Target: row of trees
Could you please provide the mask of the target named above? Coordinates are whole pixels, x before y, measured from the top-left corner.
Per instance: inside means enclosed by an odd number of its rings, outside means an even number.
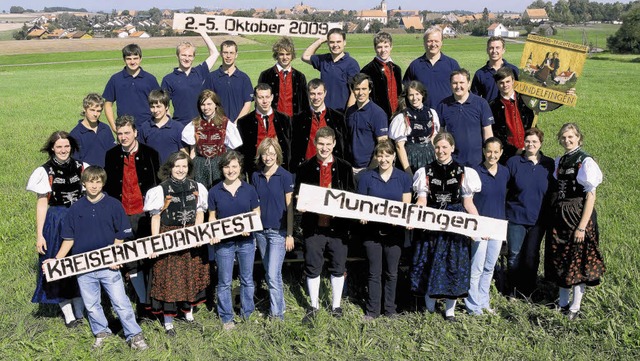
[[[610,3],[605,3],[591,2],[588,0],[558,0],[555,4],[550,1],[536,0],[527,7],[531,9],[536,8],[544,8],[551,21],[566,24],[573,24],[582,23],[590,21],[615,21],[620,20],[623,13],[630,10],[633,5],[636,1],[628,4],[624,4],[620,2]]]

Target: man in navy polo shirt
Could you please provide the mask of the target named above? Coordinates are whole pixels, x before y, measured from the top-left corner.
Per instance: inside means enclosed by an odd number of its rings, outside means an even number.
[[[96,250],[116,244],[120,244],[127,238],[132,236],[130,223],[120,202],[101,191],[106,181],[106,173],[102,168],[95,166],[90,166],[81,174],[81,181],[86,190],[86,196],[80,199],[70,207],[61,230],[62,244],[55,258],[60,259],[68,255],[75,255]],[[77,276],[78,283],[83,301],[88,314],[89,322],[92,332],[96,336],[93,349],[102,347],[105,339],[112,335],[109,325],[101,304],[101,290],[104,288],[122,325],[126,339],[132,349],[144,350],[148,348],[134,314],[131,304],[126,294],[121,273],[118,270],[120,266],[111,267],[87,272]]]
[[[83,119],[79,120],[77,125],[71,130],[70,135],[78,142],[79,151],[73,154],[74,159],[87,163],[91,165],[104,166],[106,152],[116,144],[110,128],[99,120],[105,101],[99,94],[93,93],[89,93],[83,100]]]
[[[253,88],[249,76],[237,68],[236,61],[238,54],[238,46],[233,40],[226,40],[220,44],[220,51],[222,58],[222,64],[218,69],[210,73],[211,88],[220,98],[226,116],[234,123],[240,118],[251,112],[251,103],[253,95]]]
[[[514,72],[513,80],[518,80],[518,75],[519,71],[516,66],[507,62],[503,57],[506,49],[504,39],[500,36],[491,36],[487,42],[487,52],[489,59],[486,64],[475,72],[472,83],[471,88],[472,93],[482,97],[489,102],[498,97],[499,93],[498,87],[494,78],[496,71],[502,67],[508,67]]]
[[[346,46],[346,34],[341,28],[334,28],[329,30],[326,37],[322,37],[318,39],[305,50],[302,56],[302,60],[320,71],[320,77],[326,84],[327,95],[326,102],[327,106],[340,112],[344,112],[346,108],[354,104],[355,99],[349,90],[349,82],[351,78],[360,72],[360,67],[356,60],[351,57],[344,50]],[[319,55],[314,55],[323,42],[328,42],[330,53]]]
[[[173,104],[173,120],[177,121],[185,125],[195,118],[199,116],[197,103],[198,97],[201,91],[209,87],[209,73],[219,55],[218,50],[204,28],[199,28],[195,31],[199,33],[207,46],[209,54],[205,61],[199,65],[192,67],[196,54],[196,47],[190,42],[181,42],[176,48],[176,55],[178,59],[178,67],[174,68],[173,72],[163,77],[161,87],[167,91]]]
[[[355,96],[356,103],[347,109],[346,115],[346,119],[349,135],[348,139],[350,144],[347,160],[352,164],[353,170],[357,181],[357,175],[363,170],[367,168],[375,168],[377,165],[374,155],[374,150],[377,143],[388,138],[388,121],[385,111],[369,99],[372,88],[372,80],[368,75],[359,73],[352,80],[350,86],[351,90]]]
[[[147,103],[148,96],[151,91],[160,87],[155,76],[143,70],[140,64],[142,60],[142,49],[136,44],[129,44],[122,49],[122,53],[125,65],[123,70],[111,76],[102,95],[105,99],[105,114],[112,130],[115,131],[115,117],[113,111],[113,104],[117,101],[117,116],[126,115],[130,115],[134,117],[136,125],[140,126],[143,122],[151,116]]]
[[[276,61],[275,65],[261,72],[257,83],[265,83],[271,86],[274,96],[273,102],[272,106],[280,112],[290,116],[290,117],[300,112],[308,109],[307,83],[305,75],[290,65],[296,56],[293,40],[286,36],[279,39],[272,47],[273,57]]]
[[[425,54],[411,62],[403,78],[403,82],[407,83],[412,80],[416,80],[422,82],[428,90],[428,97],[424,101],[430,108],[434,108],[445,98],[451,94],[450,87],[449,76],[452,71],[460,69],[458,62],[454,59],[447,56],[441,52],[442,42],[443,37],[442,30],[437,24],[427,29],[423,37],[424,42]]]
[[[442,128],[451,133],[454,137],[456,145],[453,156],[456,161],[464,166],[473,167],[479,164],[482,160],[482,147],[485,140],[493,136],[492,127],[494,120],[491,110],[486,100],[476,95],[469,93],[470,73],[464,68],[451,73],[450,79],[452,95],[444,99],[436,108]]]
[[[327,93],[324,82],[320,79],[316,78],[309,81],[307,88],[309,99],[310,107],[295,115],[292,120],[291,158],[289,171],[295,173],[298,167],[305,161],[312,158],[316,155],[315,136],[316,132],[322,127],[327,126],[333,129],[336,134],[336,145],[332,153],[339,157],[344,157],[345,142],[347,133],[346,126],[343,114],[326,106],[325,99]]]
[[[170,155],[186,147],[181,138],[184,127],[181,123],[170,118],[168,114],[170,97],[166,90],[156,89],[149,94],[148,102],[152,115],[152,119],[144,122],[138,131],[138,139],[141,143],[151,147],[157,151],[159,155],[159,159],[161,166],[168,159]]]

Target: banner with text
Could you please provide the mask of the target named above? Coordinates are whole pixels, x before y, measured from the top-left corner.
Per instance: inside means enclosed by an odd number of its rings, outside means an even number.
[[[514,85],[514,90],[522,95],[532,97],[533,100],[528,99],[527,105],[535,111],[547,111],[557,108],[559,104],[575,106],[577,101],[577,96],[567,92],[574,88],[582,72],[588,47],[561,40],[534,35],[529,35],[526,40],[519,67],[520,71],[519,78]]]
[[[262,230],[260,215],[254,212],[249,212],[194,226],[173,230],[153,236],[138,239],[59,259],[44,264],[44,271],[47,281],[53,281],[67,277],[147,258],[153,253],[160,255],[200,246],[209,243],[214,238],[224,239],[239,235],[244,232],[250,232]]]
[[[326,35],[331,28],[342,28],[342,23],[334,23],[314,22],[297,20],[269,19],[242,17],[235,17],[199,14],[174,13],[173,29],[178,30],[186,30],[193,31],[200,28],[204,28],[210,33],[256,34],[267,35],[306,37],[318,38]]]
[[[467,213],[443,210],[369,196],[334,189],[302,184],[298,195],[297,209],[337,217],[371,221],[436,231],[446,231],[465,235],[471,237],[487,237],[498,240],[506,241],[507,221],[487,217],[471,215]]]

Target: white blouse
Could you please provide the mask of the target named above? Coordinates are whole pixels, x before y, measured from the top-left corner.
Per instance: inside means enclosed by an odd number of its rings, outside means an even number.
[[[465,198],[474,196],[472,195],[481,191],[482,185],[479,175],[474,169],[468,167],[464,167],[464,175],[461,190],[461,195]],[[428,185],[426,181],[425,167],[422,167],[416,171],[413,178],[413,189],[416,193],[417,197],[426,197],[428,193]]]
[[[27,191],[31,191],[37,194],[44,195],[49,193],[52,191],[51,186],[49,182],[49,177],[47,172],[42,165],[34,170],[29,179],[26,188]],[[83,168],[86,169],[90,164],[83,162]]]
[[[590,156],[584,159],[581,167],[579,168],[577,176],[577,182],[585,188],[585,192],[595,192],[596,187],[602,183],[603,179],[603,175],[599,167],[595,161]],[[558,168],[560,157],[555,158],[555,168],[557,171]],[[557,180],[557,175],[555,171],[554,176]]]
[[[145,197],[143,210],[149,212],[153,215],[159,214],[161,210],[164,206],[165,199],[163,189],[161,185],[159,185],[148,190]],[[196,210],[199,211],[206,212],[208,208],[208,192],[205,186],[198,182],[198,202]]]
[[[399,113],[392,119],[389,130],[389,138],[397,142],[406,141],[408,136],[411,134],[412,129],[408,127],[406,121],[404,113]],[[432,115],[432,119],[434,123],[434,133],[432,137],[440,131],[440,125],[439,118],[437,113],[434,109],[430,108],[429,110]]]
[[[231,149],[235,149],[241,146],[243,142],[237,127],[236,124],[228,120],[227,123],[224,145]],[[191,122],[185,126],[182,132],[182,141],[186,144],[193,146],[196,142],[195,137],[195,128],[192,122]]]

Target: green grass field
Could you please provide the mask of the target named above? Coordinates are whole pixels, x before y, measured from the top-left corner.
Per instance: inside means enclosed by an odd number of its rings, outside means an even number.
[[[396,319],[381,318],[369,323],[361,322],[363,299],[345,300],[345,318],[337,321],[323,311],[312,328],[299,323],[304,313],[304,289],[299,275],[290,273],[286,277],[286,322],[275,322],[258,317],[240,325],[233,332],[223,332],[216,314],[202,307],[195,315],[197,326],[177,323],[178,338],[167,339],[160,324],[145,322],[142,326],[151,349],[143,353],[131,352],[121,338],[110,338],[103,349],[96,353],[89,351],[93,337],[86,322],[80,329],[66,330],[56,308],[42,307],[30,303],[36,277],[35,226],[35,196],[24,190],[29,174],[46,159],[38,150],[50,132],[59,129],[70,130],[80,118],[82,98],[89,92],[101,93],[109,76],[123,68],[118,49],[107,52],[41,54],[34,56],[0,56],[0,122],[3,133],[0,162],[8,166],[0,175],[0,271],[2,275],[0,311],[0,360],[114,359],[193,360],[227,359],[232,360],[423,360],[427,359],[528,360],[636,360],[640,355],[640,283],[636,272],[640,269],[640,218],[637,203],[640,199],[639,161],[629,154],[640,141],[640,129],[637,124],[640,105],[635,96],[640,79],[640,64],[630,62],[630,57],[603,55],[587,60],[583,76],[577,85],[578,105],[574,108],[566,107],[540,116],[539,127],[547,134],[542,150],[552,158],[562,152],[554,137],[561,124],[571,121],[579,123],[586,134],[585,147],[602,168],[606,180],[598,189],[597,207],[601,229],[601,246],[608,269],[601,286],[589,289],[583,301],[582,318],[572,323],[542,304],[553,300],[554,292],[546,286],[544,302],[508,301],[494,292],[492,300],[499,316],[471,318],[459,310],[461,322],[449,325],[440,316],[413,312]],[[473,72],[485,63],[484,38],[446,39],[443,50]],[[270,48],[273,38],[253,37],[257,44],[240,48],[238,65],[255,82],[260,71],[272,65]],[[176,65],[173,49],[145,49],[143,67],[160,79]],[[423,51],[421,41],[413,35],[395,37],[393,60],[404,68]],[[373,57],[371,37],[366,35],[348,37],[348,50],[363,66]],[[509,44],[506,58],[514,64],[520,59],[523,44]],[[293,64],[312,78],[319,74],[297,59]],[[296,39],[298,57],[312,39]],[[265,312],[268,307],[268,300],[261,300],[257,306]],[[321,292],[321,302],[329,302],[326,292]],[[367,267],[362,262],[353,267]]]

